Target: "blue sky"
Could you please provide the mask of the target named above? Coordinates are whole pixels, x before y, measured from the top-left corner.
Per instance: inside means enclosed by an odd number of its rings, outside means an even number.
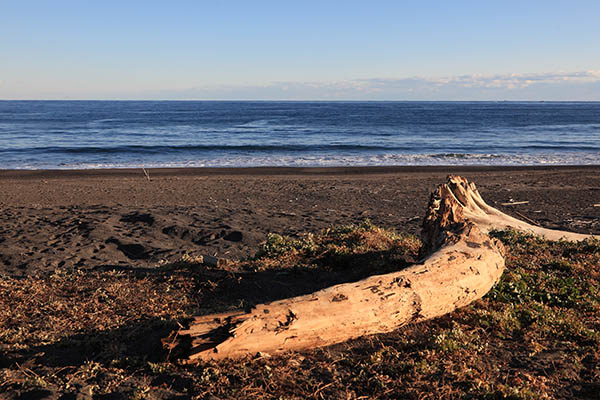
[[[52,1],[4,0],[0,10],[0,99],[208,99],[435,100],[600,100],[600,1],[348,1],[148,1]]]

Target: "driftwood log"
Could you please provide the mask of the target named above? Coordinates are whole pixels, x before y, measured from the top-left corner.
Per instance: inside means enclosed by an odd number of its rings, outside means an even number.
[[[490,206],[483,200],[474,183],[470,183],[466,179],[459,177],[449,177],[448,182],[442,190],[445,192],[443,196],[453,197],[457,201],[462,204],[464,217],[486,232],[488,232],[493,229],[500,230],[509,228],[526,232],[543,237],[548,240],[557,240],[580,241],[593,237],[589,235],[557,230],[548,229],[533,225],[510,216]]]
[[[440,316],[466,305],[484,296],[499,279],[504,269],[503,245],[487,235],[488,229],[510,227],[541,234],[551,239],[564,238],[579,240],[586,236],[542,229],[515,219],[487,205],[480,196],[475,185],[460,177],[450,176],[446,184],[440,185],[432,195],[423,225],[422,262],[397,272],[374,276],[352,283],[340,284],[306,295],[258,305],[248,312],[241,311],[199,316],[192,321],[188,329],[181,330],[166,341],[171,348],[184,340],[191,343],[187,361],[233,358],[259,353],[274,353],[330,345],[365,335],[389,332],[403,325]]]

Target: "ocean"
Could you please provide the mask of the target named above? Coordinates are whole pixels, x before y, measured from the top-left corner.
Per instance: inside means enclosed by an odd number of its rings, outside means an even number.
[[[242,101],[238,102],[204,101],[0,101],[0,169],[63,169],[164,167],[345,166],[434,165],[573,165],[600,164],[600,102],[314,102]]]

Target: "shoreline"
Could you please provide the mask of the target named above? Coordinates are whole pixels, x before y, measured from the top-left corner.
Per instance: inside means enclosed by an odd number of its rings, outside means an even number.
[[[455,173],[529,171],[550,171],[554,170],[563,171],[600,169],[600,165],[522,165],[515,166],[505,165],[466,165],[462,166],[452,165],[394,166],[350,166],[328,167],[290,167],[284,166],[270,167],[212,167],[132,168],[101,168],[79,169],[36,169],[32,170],[20,169],[0,169],[0,179],[16,179],[41,178],[45,179],[56,178],[97,177],[136,177],[143,173],[143,169],[158,177],[173,176],[228,176],[303,175],[311,176],[328,175],[354,175],[377,174],[414,173],[437,173],[442,172]]]

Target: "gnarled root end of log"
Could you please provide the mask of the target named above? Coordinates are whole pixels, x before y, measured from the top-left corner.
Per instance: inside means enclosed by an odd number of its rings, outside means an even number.
[[[469,221],[487,233],[491,230],[513,229],[540,236],[548,240],[559,240],[582,241],[593,237],[592,235],[549,229],[530,224],[506,214],[486,203],[473,183],[459,176],[449,176],[446,184],[440,185],[432,195],[428,212],[425,218],[423,233],[423,241],[428,247],[423,254],[436,249],[442,239],[434,233],[444,229],[435,226],[450,227],[450,225],[461,219]],[[433,237],[428,236],[433,233]]]
[[[493,209],[485,203],[474,184],[459,176],[448,176],[446,183],[441,185],[431,194],[426,214],[423,223],[421,236],[422,244],[420,251],[421,258],[425,258],[445,246],[458,242],[463,236],[466,229],[472,230],[475,225],[479,231],[481,227],[475,222],[489,213]],[[499,241],[493,240],[494,244],[499,250],[503,251],[503,246]],[[487,227],[483,227],[483,232],[487,233]]]
[[[259,305],[248,312],[223,313],[196,317],[188,328],[165,340],[170,349],[181,348],[186,342],[190,347],[186,350],[189,361],[238,357],[259,352],[274,353],[334,344],[364,335],[388,332],[408,323],[416,322],[446,314],[485,295],[501,275],[504,267],[503,248],[499,241],[493,240],[472,221],[468,216],[485,214],[485,204],[474,185],[459,177],[449,177],[448,182],[438,187],[431,197],[423,228],[423,262],[400,271],[383,275],[372,276],[357,282],[337,285],[306,295]]]

